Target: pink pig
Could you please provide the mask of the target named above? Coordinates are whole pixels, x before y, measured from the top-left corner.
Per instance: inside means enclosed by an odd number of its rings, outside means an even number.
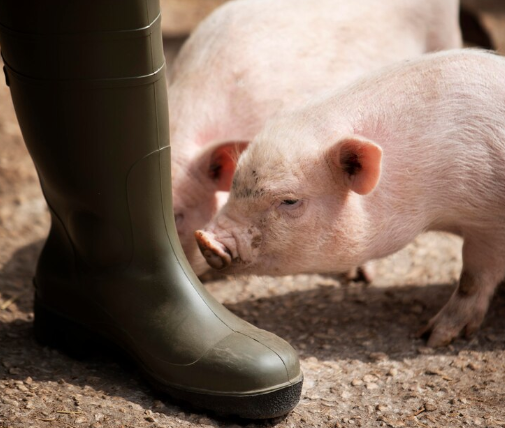
[[[467,335],[477,330],[483,320],[495,288],[505,274],[505,59],[493,54],[470,50],[457,50],[428,55],[390,67],[355,84],[298,110],[271,119],[240,158],[228,202],[205,231],[196,232],[197,240],[210,265],[226,272],[280,275],[307,272],[340,272],[369,260],[383,257],[398,251],[425,230],[451,231],[464,237],[463,266],[459,285],[449,301],[422,332],[431,335],[427,344],[434,346],[446,345],[463,330]]]
[[[226,200],[229,189],[235,166],[235,155],[243,150],[265,123],[266,119],[280,110],[301,105],[331,84],[343,86],[370,71],[398,60],[419,55],[425,52],[460,47],[461,41],[458,19],[458,0],[359,0],[319,0],[315,2],[304,0],[238,0],[223,5],[201,23],[183,47],[175,63],[169,86],[170,125],[173,164],[172,179],[174,198],[174,210],[180,239],[187,257],[197,274],[203,273],[208,267],[197,248],[194,238],[194,231],[204,226]]]

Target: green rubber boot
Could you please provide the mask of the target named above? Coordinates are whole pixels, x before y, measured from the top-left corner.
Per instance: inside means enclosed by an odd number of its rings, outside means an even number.
[[[133,358],[151,383],[171,396],[220,413],[249,418],[270,418],[288,413],[298,402],[303,382],[296,353],[285,341],[270,333],[256,328],[236,317],[216,301],[202,286],[185,258],[177,237],[172,210],[167,94],[161,33],[159,0],[49,0],[39,1],[1,0],[0,5],[0,40],[6,75],[23,135],[40,177],[41,185],[52,215],[51,231],[39,260],[35,280],[35,333],[40,342],[76,353],[84,353],[96,345],[94,341],[98,337],[119,346]]]

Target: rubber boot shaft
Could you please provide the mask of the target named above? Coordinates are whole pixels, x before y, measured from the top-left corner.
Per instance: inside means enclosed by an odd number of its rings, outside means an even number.
[[[167,92],[158,0],[122,0],[119,13],[117,0],[94,2],[63,0],[21,2],[8,0],[0,2],[0,44],[13,100],[25,141],[36,166],[52,218],[51,230],[37,267],[35,328],[40,339],[54,345],[66,345],[69,330],[84,330],[116,344],[132,356],[152,383],[169,394],[212,410],[256,418],[280,416],[290,410],[299,399],[302,377],[295,351],[283,339],[248,324],[230,313],[205,290],[187,262],[178,240],[172,212]],[[275,398],[275,405],[265,406],[270,398]]]

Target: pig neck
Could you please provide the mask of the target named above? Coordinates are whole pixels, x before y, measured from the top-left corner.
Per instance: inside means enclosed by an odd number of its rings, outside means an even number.
[[[497,97],[493,93],[503,93],[499,86],[484,90],[484,85],[465,89],[466,99],[459,95],[461,85],[459,80],[446,72],[444,79],[439,78],[437,69],[422,74],[406,68],[404,79],[384,80],[381,85],[368,86],[358,95],[339,97],[340,105],[345,105],[346,109],[340,108],[338,114],[348,119],[348,126],[357,134],[376,142],[383,150],[381,179],[373,192],[359,198],[360,208],[366,220],[368,245],[364,257],[370,259],[386,256],[404,247],[420,233],[431,230],[441,230],[464,235],[476,230],[483,234],[489,233],[495,223],[493,216],[505,209],[505,193],[489,192],[505,179],[503,168],[504,160],[502,136],[497,134],[495,118],[504,116],[497,103],[485,104],[485,97]],[[474,105],[487,105],[485,115],[479,114]],[[440,55],[440,61],[451,61],[450,55]],[[455,68],[454,74],[466,71]],[[345,111],[355,111],[352,117]],[[480,129],[477,139],[474,131]]]
[[[439,196],[432,191],[432,182],[443,177],[435,177],[426,162],[421,161],[423,155],[412,142],[414,137],[398,129],[390,133],[376,124],[363,126],[366,120],[350,123],[354,133],[369,139],[380,145],[383,150],[381,177],[377,186],[370,194],[362,196],[354,194],[350,201],[354,205],[353,209],[357,217],[356,230],[361,231],[356,238],[364,244],[360,249],[363,255],[362,263],[368,260],[387,256],[403,248],[422,232],[433,229],[446,230],[440,205]]]

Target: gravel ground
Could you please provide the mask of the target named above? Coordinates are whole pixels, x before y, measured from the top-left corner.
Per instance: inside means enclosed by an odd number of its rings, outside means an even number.
[[[346,426],[369,427],[505,427],[505,293],[502,286],[498,291],[485,322],[479,332],[469,340],[459,339],[446,348],[432,350],[414,334],[445,303],[454,288],[461,266],[461,239],[449,235],[430,233],[422,236],[401,252],[387,259],[375,262],[376,278],[371,286],[348,282],[342,277],[303,275],[280,278],[259,277],[215,278],[205,283],[210,291],[231,310],[251,323],[280,335],[291,343],[299,353],[305,378],[301,402],[287,417],[258,423],[220,418],[175,405],[152,391],[133,366],[106,355],[83,361],[73,360],[57,351],[39,346],[32,337],[33,293],[31,282],[34,266],[49,225],[49,218],[32,163],[26,151],[12,107],[8,89],[1,83],[0,89],[0,428],[37,427],[115,427],[340,427]],[[176,42],[167,48],[170,56],[177,47]]]

